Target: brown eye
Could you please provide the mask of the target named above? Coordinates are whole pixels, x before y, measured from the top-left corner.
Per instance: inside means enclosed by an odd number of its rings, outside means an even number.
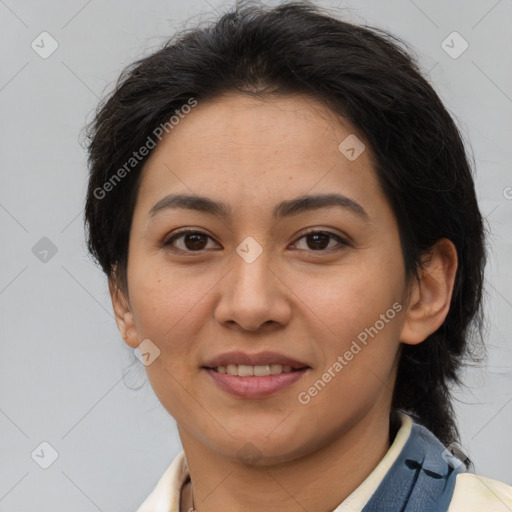
[[[344,246],[349,244],[342,238],[340,236],[330,232],[324,231],[312,231],[307,233],[297,240],[305,239],[306,243],[307,249],[314,251],[323,251],[326,249],[330,249],[334,246],[329,247],[329,240],[334,239],[339,243],[337,244]]]
[[[187,230],[176,234],[163,243],[164,246],[170,246],[178,251],[187,252],[199,252],[207,249],[208,240],[213,240],[210,236],[200,231]],[[311,231],[299,238],[295,245],[302,239],[306,239],[306,247],[301,249],[316,252],[327,252],[334,247],[336,247],[336,244],[332,245],[330,241],[335,240],[338,246],[348,246],[348,242],[338,235],[327,231]]]
[[[164,241],[164,246],[172,246],[177,249],[187,252],[197,252],[206,249],[207,241],[212,238],[200,231],[195,231],[190,230],[186,231],[183,231],[175,235],[169,239],[165,243]],[[179,240],[181,241],[181,247],[176,247],[174,243]]]

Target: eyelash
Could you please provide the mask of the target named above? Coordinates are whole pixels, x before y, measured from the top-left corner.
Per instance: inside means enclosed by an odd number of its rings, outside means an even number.
[[[172,247],[172,243],[176,240],[188,234],[196,234],[204,236],[208,238],[213,239],[208,235],[202,231],[194,230],[185,230],[177,233],[167,240],[163,242],[163,246],[166,247],[171,246],[172,250],[179,251],[187,253],[200,253],[205,251],[206,249],[197,250],[197,251],[181,249],[177,249],[176,247]],[[329,231],[319,230],[312,230],[305,233],[297,239],[297,241],[302,239],[309,235],[318,234],[324,234],[336,239],[341,246],[350,246],[349,242],[340,236],[334,233]],[[310,250],[307,252],[320,253],[324,253],[331,252],[333,248],[328,249]]]

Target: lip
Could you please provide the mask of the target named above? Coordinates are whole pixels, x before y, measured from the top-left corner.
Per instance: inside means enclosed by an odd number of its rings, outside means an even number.
[[[219,373],[211,368],[202,367],[202,369],[217,386],[224,391],[234,396],[246,398],[263,398],[274,394],[292,385],[304,376],[311,369],[305,367],[299,370],[274,375],[260,376],[251,376],[243,377],[232,375]]]
[[[255,366],[260,365],[278,364],[290,366],[295,369],[304,368],[310,368],[307,364],[294,359],[288,356],[278,353],[270,351],[266,351],[253,354],[249,354],[241,351],[232,351],[234,352],[224,353],[219,355],[207,361],[203,364],[203,368],[210,369],[220,366],[227,366],[228,364],[245,365]],[[261,379],[262,377],[257,377]]]
[[[271,351],[267,351],[251,354],[239,351],[233,351],[221,354],[205,362],[202,369],[219,388],[232,395],[247,398],[263,398],[276,393],[292,385],[308,373],[311,367],[305,363],[286,355]],[[230,364],[257,366],[274,364],[289,365],[293,371],[274,375],[243,377],[216,372],[214,368],[221,366],[226,366]]]

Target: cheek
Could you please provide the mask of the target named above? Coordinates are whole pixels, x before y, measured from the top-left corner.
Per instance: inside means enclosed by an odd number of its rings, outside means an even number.
[[[158,257],[152,262],[146,257],[146,264],[137,268],[135,259],[129,283],[136,326],[140,334],[152,339],[164,346],[168,345],[174,334],[179,331],[183,335],[183,329],[192,325],[197,325],[194,319],[203,309],[202,303],[207,292],[214,285],[214,280],[202,276],[198,278],[197,272],[190,269],[173,266],[160,261]]]
[[[318,323],[319,331],[314,335],[316,348],[322,354],[319,366],[311,382],[319,378],[329,381],[330,392],[324,394],[324,398],[340,393],[347,398],[377,392],[377,388],[388,381],[399,345],[399,338],[403,321],[400,312],[404,307],[400,302],[403,283],[400,277],[401,270],[389,259],[390,264],[365,264],[361,260],[359,266],[351,265],[339,271],[337,275],[326,275],[321,279],[305,281],[304,295],[313,312],[318,314],[307,313],[311,319]],[[324,374],[330,370],[331,375]],[[321,319],[320,324],[315,318]],[[386,260],[381,256],[381,262]]]
[[[338,336],[344,339],[353,337],[366,328],[371,326],[401,297],[402,283],[399,272],[388,268],[377,268],[377,265],[361,265],[351,265],[339,269],[335,272],[326,272],[321,276],[310,277],[304,276],[301,286],[294,289],[309,311],[308,317],[321,319],[321,325],[330,338]]]
[[[317,350],[322,352],[321,362],[309,379],[301,387],[301,403],[307,402],[304,411],[312,421],[318,422],[320,429],[322,423],[337,425],[344,424],[363,414],[375,405],[393,387],[394,373],[394,365],[399,345],[399,337],[402,321],[400,313],[401,305],[398,301],[393,301],[392,293],[384,287],[378,291],[373,287],[356,284],[351,288],[347,287],[345,293],[330,297],[331,301],[323,304],[316,303],[317,307],[329,312],[329,316],[324,315],[323,319],[328,328],[324,328],[323,335],[315,336]]]
[[[210,287],[203,280],[180,276],[175,272],[169,276],[163,272],[152,269],[133,282],[133,298],[132,302],[136,327],[140,339],[149,339],[158,347],[159,355],[151,364],[145,367],[148,378],[153,389],[162,404],[172,416],[181,417],[190,405],[190,396],[185,390],[191,389],[190,383],[195,377],[191,370],[195,365],[193,358],[196,352],[195,343],[196,333],[204,323],[205,308],[201,299]]]

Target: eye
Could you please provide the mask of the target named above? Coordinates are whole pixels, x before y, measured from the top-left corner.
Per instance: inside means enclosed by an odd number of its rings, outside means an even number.
[[[198,252],[205,249],[207,239],[212,240],[210,236],[200,231],[188,230],[184,230],[173,236],[167,240],[162,244],[165,246],[172,246],[177,249],[186,252]],[[177,247],[174,245],[177,240],[183,242],[181,247]]]
[[[326,249],[332,249],[332,246],[328,247],[329,243],[329,239],[335,239],[339,245],[344,246],[349,245],[347,241],[340,236],[334,233],[327,231],[310,231],[298,239],[295,243],[296,245],[299,240],[305,239],[307,248],[308,248],[315,252],[322,252]]]
[[[164,246],[171,246],[175,249],[186,252],[199,252],[206,249],[208,239],[213,240],[210,236],[203,232],[192,230],[184,230],[174,235],[163,243]],[[350,245],[347,241],[337,234],[327,231],[316,231],[311,231],[305,234],[296,241],[295,245],[302,239],[306,239],[306,249],[316,252],[326,252],[325,249],[333,249],[329,245],[329,239],[335,239],[339,245],[344,246]],[[181,248],[175,245],[177,241],[181,241]]]

